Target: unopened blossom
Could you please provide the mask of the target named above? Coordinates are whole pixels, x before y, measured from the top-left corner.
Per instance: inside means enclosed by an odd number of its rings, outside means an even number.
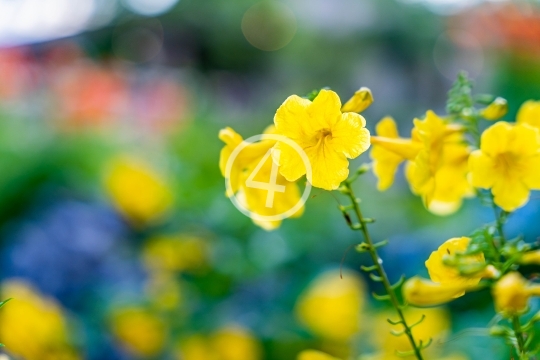
[[[540,296],[540,284],[534,284],[525,279],[520,273],[514,271],[507,274],[498,281],[492,289],[493,296],[496,310],[508,316],[511,316],[522,312],[527,309],[530,297],[535,296]]]
[[[504,116],[508,111],[508,104],[506,99],[499,97],[497,97],[494,101],[481,111],[481,115],[488,120],[497,120]]]
[[[449,302],[458,297],[462,296],[468,288],[467,284],[463,283],[463,282],[445,285],[415,276],[407,280],[404,284],[402,290],[404,298],[408,304],[419,306],[434,306],[443,304]]]
[[[370,106],[374,101],[372,93],[370,89],[366,87],[362,87],[356,91],[354,95],[342,106],[341,111],[344,112],[354,112],[358,113],[362,112]]]

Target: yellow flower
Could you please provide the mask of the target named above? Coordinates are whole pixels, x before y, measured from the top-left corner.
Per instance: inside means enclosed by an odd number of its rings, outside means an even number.
[[[478,284],[482,278],[482,274],[476,274],[472,276],[461,276],[457,268],[444,264],[444,257],[463,253],[466,251],[471,239],[467,237],[461,237],[459,238],[451,238],[441,245],[436,251],[432,252],[425,264],[428,270],[431,280],[444,286],[458,284],[463,284],[471,287]],[[467,264],[476,264],[481,265],[486,261],[482,252],[481,254],[468,256],[465,259]],[[463,293],[458,296],[464,295],[464,291]]]
[[[139,357],[157,357],[162,350],[165,344],[167,337],[167,329],[165,323],[153,313],[145,309],[137,307],[131,307],[116,311],[112,316],[111,320],[112,332],[119,342],[132,354]]]
[[[501,313],[507,316],[511,316],[522,312],[527,309],[529,300],[531,296],[540,296],[540,285],[529,282],[518,272],[510,272],[502,277],[495,285],[492,289],[496,310]]]
[[[63,312],[59,304],[52,299],[44,297],[29,285],[17,280],[10,280],[2,283],[1,288],[1,293],[13,299],[0,310],[0,338],[12,354],[22,358],[34,360],[61,359],[79,359],[69,342],[69,332]]]
[[[338,188],[341,182],[348,178],[349,171],[347,158],[352,159],[357,157],[370,147],[369,132],[365,127],[365,119],[359,114],[348,112],[342,113],[340,99],[335,92],[328,90],[321,90],[313,102],[294,95],[287,98],[277,111],[274,120],[277,132],[295,141],[305,152],[310,162],[312,169],[312,185],[327,190],[333,190]],[[306,169],[300,155],[290,146],[278,141],[274,151],[279,150],[279,158],[280,172],[288,181],[295,181],[306,173]]]
[[[138,224],[143,224],[155,221],[161,217],[170,209],[173,197],[170,189],[165,180],[152,169],[148,164],[136,159],[125,157],[120,157],[112,161],[109,171],[106,175],[105,180],[105,188],[108,194],[119,211],[129,219]]]
[[[481,136],[481,148],[472,153],[469,162],[472,185],[481,188],[491,189],[496,204],[506,211],[513,211],[527,203],[531,189],[540,189],[540,137],[537,130],[526,125],[514,125],[504,122],[498,122],[486,130]]]
[[[396,171],[401,163],[406,160],[414,160],[422,148],[421,142],[410,139],[399,138],[397,127],[393,118],[389,117],[384,117],[376,126],[376,134],[379,136],[371,136],[372,149],[370,155],[373,160],[373,170],[375,175],[378,179],[378,190],[383,191],[387,189],[393,184]]]
[[[481,114],[485,119],[490,120],[496,120],[502,117],[507,113],[508,109],[508,105],[506,99],[499,97],[497,97],[492,103],[482,110]]]
[[[421,196],[428,210],[439,215],[447,215],[453,213],[459,209],[462,203],[462,198],[472,196],[472,189],[467,178],[469,149],[464,140],[461,127],[447,123],[433,112],[428,111],[424,120],[414,119],[413,139],[416,138],[423,143],[423,149],[419,152],[414,161],[409,162],[406,171],[406,176],[413,192]]]
[[[462,203],[462,199],[473,194],[472,189],[467,178],[469,149],[464,140],[461,127],[447,123],[433,112],[428,110],[425,120],[415,119],[411,139],[399,138],[395,122],[390,118],[383,119],[377,126],[377,136],[370,138],[373,145],[371,156],[374,161],[374,173],[379,178],[378,186],[379,190],[385,190],[392,184],[396,170],[400,163],[407,160],[406,177],[414,194],[421,196],[427,209],[433,213],[440,215],[448,215],[458,210]]]
[[[212,346],[217,354],[219,360],[254,360],[261,359],[262,355],[262,352],[260,344],[250,332],[243,328],[238,326],[231,326],[218,330],[210,339]]]
[[[354,112],[358,113],[362,112],[370,106],[373,102],[373,96],[370,89],[366,87],[362,87],[342,106],[341,111],[344,112]]]
[[[143,249],[143,256],[146,267],[151,271],[173,271],[177,272],[184,271],[195,271],[200,270],[205,267],[208,261],[208,245],[204,239],[195,236],[179,234],[181,235],[163,236],[157,236],[148,240]]]
[[[537,129],[540,129],[540,101],[529,100],[524,102],[520,108],[517,114],[516,121],[519,124],[526,124],[531,126]]]
[[[327,354],[319,351],[313,350],[305,350],[298,354],[297,360],[340,360]]]
[[[424,316],[423,321],[412,329],[413,335],[418,345],[421,340],[424,345],[432,338],[432,344],[428,349],[423,351],[423,355],[428,359],[439,358],[438,355],[437,343],[444,341],[448,334],[450,329],[450,315],[447,310],[443,308],[422,309],[408,307],[404,311],[405,318],[409,324],[413,324],[417,322]],[[381,312],[376,316],[373,334],[374,341],[379,351],[379,359],[404,359],[396,354],[396,352],[408,352],[413,350],[408,338],[404,335],[397,337],[391,334],[391,331],[399,332],[403,330],[403,325],[392,325],[388,323],[387,319],[396,320],[395,312]],[[415,355],[403,358],[405,359],[416,359]]]
[[[364,284],[361,278],[355,273],[350,271],[344,272],[342,280],[338,270],[332,270],[319,275],[300,296],[296,305],[296,313],[300,321],[313,333],[325,339],[345,342],[358,333],[360,316],[364,303]]]
[[[220,329],[209,337],[198,335],[192,335],[180,341],[176,355],[176,359],[181,360],[258,360],[262,358],[262,349],[259,341],[246,329],[235,325]]]
[[[284,186],[284,192],[275,191],[272,207],[267,207],[267,190],[247,186],[246,182],[270,150],[275,145],[276,141],[267,139],[247,145],[238,155],[234,161],[230,174],[226,175],[226,165],[234,149],[242,143],[242,137],[230,128],[220,130],[219,137],[226,145],[221,151],[219,167],[223,176],[229,176],[231,191],[226,194],[230,197],[235,194],[238,200],[250,211],[261,216],[269,216],[282,214],[293,208],[300,200],[301,195],[297,185],[293,182],[286,180],[281,174],[277,173],[276,186]],[[268,183],[271,178],[273,164],[272,157],[268,156],[253,178],[253,181]],[[280,226],[282,220],[270,221],[263,221],[253,218],[254,223],[266,230],[272,230]],[[303,212],[303,206],[293,217],[300,217]],[[274,126],[267,128],[266,133],[274,133]]]

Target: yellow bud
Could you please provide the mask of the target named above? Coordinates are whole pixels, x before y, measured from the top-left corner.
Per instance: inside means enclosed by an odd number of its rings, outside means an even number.
[[[306,350],[304,351],[303,351],[298,355],[297,360],[340,360],[336,358],[322,352],[313,350]]]
[[[490,120],[497,120],[507,114],[508,108],[507,100],[498,96],[492,103],[482,110],[481,114],[485,119]]]
[[[523,264],[533,264],[537,265],[540,264],[540,250],[534,250],[536,251],[531,251],[526,253],[521,256],[520,263]]]
[[[361,87],[342,107],[341,112],[352,112],[359,113],[363,111],[369,107],[374,101],[373,96],[370,89],[366,87]]]
[[[538,295],[539,290],[537,286],[530,284],[519,272],[510,272],[501,278],[495,285],[492,290],[496,310],[501,313],[507,316],[511,316],[526,310],[529,300],[532,295]]]
[[[415,276],[404,283],[402,290],[406,302],[416,306],[436,306],[453,300],[453,299],[463,295],[467,289],[467,283],[458,283],[445,285]]]

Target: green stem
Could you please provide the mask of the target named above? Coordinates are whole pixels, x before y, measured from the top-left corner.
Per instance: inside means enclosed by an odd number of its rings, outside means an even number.
[[[504,233],[504,228],[503,230],[504,223],[502,220],[502,213],[503,209],[499,214],[498,207],[494,201],[494,197],[490,190],[491,201],[492,207],[494,214],[496,223],[496,227],[499,234],[500,242],[500,246],[504,245],[506,241]]]
[[[517,353],[519,357],[519,359],[523,359],[524,360],[528,358],[525,355],[525,343],[524,334],[522,330],[520,321],[519,316],[516,315],[512,317],[512,323],[514,330],[515,335],[517,342]]]
[[[377,272],[393,306],[398,314],[400,321],[404,327],[404,331],[408,338],[414,350],[415,357],[419,360],[423,360],[421,352],[421,343],[419,347],[416,342],[412,333],[412,329],[408,324],[403,313],[401,304],[400,303],[384,269],[382,260],[379,255],[367,228],[367,223],[361,212],[358,199],[356,197],[352,189],[350,181],[346,181],[345,184],[346,191],[343,192],[351,199],[353,210],[359,222],[362,233],[370,255]]]

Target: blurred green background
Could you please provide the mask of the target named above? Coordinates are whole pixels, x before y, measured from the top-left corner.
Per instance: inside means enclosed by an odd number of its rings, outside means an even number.
[[[371,131],[382,116],[393,115],[404,135],[410,131],[413,118],[422,116],[428,108],[443,115],[447,92],[459,70],[465,70],[476,80],[476,91],[505,96],[511,105],[507,120],[512,120],[522,101],[540,98],[540,9],[533,1],[382,0],[201,1],[191,0],[77,0],[0,0],[0,296],[15,298],[0,311],[0,341],[6,345],[2,359],[66,359],[289,360],[305,348],[320,349],[342,358],[393,359],[385,351],[403,346],[390,336],[384,318],[386,309],[368,299],[373,287],[358,268],[369,260],[346,249],[358,240],[345,224],[332,194],[314,189],[301,219],[287,219],[277,231],[262,231],[230,204],[217,163],[223,143],[216,137],[220,129],[230,125],[245,138],[262,132],[272,121],[276,109],[291,94],[303,95],[327,85],[346,100],[362,85],[371,88],[376,102],[364,113]],[[378,220],[372,227],[375,239],[391,241],[382,253],[391,277],[426,273],[423,263],[431,251],[448,238],[465,235],[493,218],[491,213],[472,198],[454,215],[442,218],[428,213],[399,174],[395,185],[385,193],[377,192],[373,175],[363,176],[357,184],[366,215]],[[488,293],[480,292],[467,295],[444,309],[425,310],[431,320],[422,325],[420,337],[435,337],[432,359],[509,359],[504,343],[488,337],[486,327],[495,314]],[[540,234],[538,194],[509,220],[508,231],[532,241]],[[352,162],[351,169],[370,159],[366,154]],[[343,257],[343,280],[338,276]]]

